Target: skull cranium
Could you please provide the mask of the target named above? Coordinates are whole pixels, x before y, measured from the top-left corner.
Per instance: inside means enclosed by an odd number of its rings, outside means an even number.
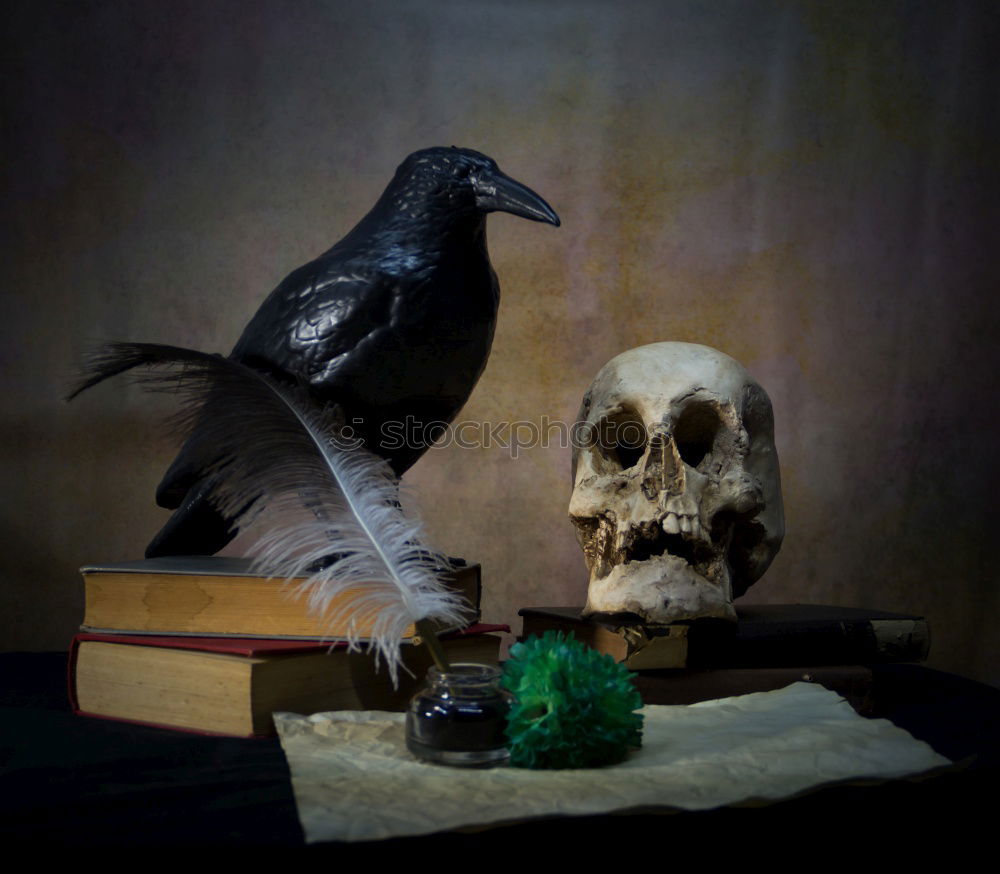
[[[781,545],[784,527],[778,460],[774,445],[772,407],[766,394],[737,361],[716,350],[696,344],[665,342],[632,349],[611,360],[601,370],[583,398],[573,456],[574,489],[569,509],[591,575],[585,614],[631,614],[647,624],[660,624],[705,617],[736,620],[731,602],[763,574]]]

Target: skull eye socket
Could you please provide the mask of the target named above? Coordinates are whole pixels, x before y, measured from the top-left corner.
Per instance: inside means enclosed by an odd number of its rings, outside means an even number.
[[[714,406],[702,403],[688,404],[674,426],[674,438],[680,458],[690,467],[698,468],[713,451],[722,423],[717,410]]]
[[[636,465],[642,457],[644,453],[644,445],[638,446],[634,446],[627,443],[620,443],[615,446],[614,450],[621,469],[627,469]]]
[[[630,410],[624,410],[602,419],[597,428],[597,446],[603,472],[618,472],[636,466],[645,453],[647,441],[646,428],[638,414]]]

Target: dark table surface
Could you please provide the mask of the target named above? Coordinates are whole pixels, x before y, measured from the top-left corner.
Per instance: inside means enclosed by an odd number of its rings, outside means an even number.
[[[260,854],[269,848],[308,855],[329,854],[340,862],[430,852],[446,854],[501,849],[516,863],[524,847],[542,839],[548,846],[648,846],[652,834],[657,841],[682,840],[687,847],[728,834],[734,849],[744,840],[780,839],[780,835],[810,836],[817,841],[850,839],[913,847],[993,840],[994,794],[1000,786],[1000,690],[956,676],[913,665],[887,665],[874,668],[876,716],[887,717],[959,765],[929,778],[866,785],[836,785],[778,804],[724,808],[708,812],[548,819],[480,831],[360,844],[305,846],[297,818],[287,765],[278,741],[210,737],[77,716],[70,711],[65,691],[65,653],[0,653],[0,846],[43,848],[227,848],[227,852]]]

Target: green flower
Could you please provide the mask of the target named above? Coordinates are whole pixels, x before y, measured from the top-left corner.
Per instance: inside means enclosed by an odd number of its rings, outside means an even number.
[[[548,769],[593,767],[622,761],[630,749],[641,746],[643,716],[635,711],[643,705],[629,671],[610,656],[601,653],[560,632],[548,631],[540,638],[534,636],[513,646],[500,683],[516,697],[509,711],[506,733],[509,740],[510,764],[517,767]]]

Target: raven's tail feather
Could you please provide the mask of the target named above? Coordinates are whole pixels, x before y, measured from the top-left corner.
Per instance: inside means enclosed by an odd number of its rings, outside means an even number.
[[[238,528],[214,506],[209,497],[212,490],[211,484],[200,482],[192,486],[181,503],[145,549],[146,558],[176,555],[213,555],[230,543],[238,532]]]

